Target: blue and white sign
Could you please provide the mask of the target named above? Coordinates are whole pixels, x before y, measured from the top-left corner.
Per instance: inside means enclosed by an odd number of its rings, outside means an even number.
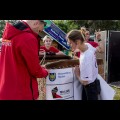
[[[65,48],[68,50],[70,49],[70,47],[66,39],[65,40],[66,34],[67,33],[65,33],[58,27],[50,20],[45,20],[43,21],[47,22],[47,24],[44,29],[44,32],[48,34],[49,35],[60,44]]]

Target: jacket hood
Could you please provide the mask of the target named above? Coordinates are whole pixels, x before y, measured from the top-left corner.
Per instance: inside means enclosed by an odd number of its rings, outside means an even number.
[[[25,32],[30,32],[36,36],[37,38],[38,34],[34,33],[31,29],[27,24],[28,23],[21,22],[16,23],[15,25],[9,24],[11,23],[6,23],[3,34],[2,38],[5,39],[11,40],[11,39],[17,35],[22,33]]]

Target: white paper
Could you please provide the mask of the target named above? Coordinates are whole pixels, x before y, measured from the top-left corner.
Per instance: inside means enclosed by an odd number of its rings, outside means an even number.
[[[97,77],[100,81],[101,90],[100,97],[101,100],[113,100],[116,92],[115,91],[102,77],[98,74],[98,77]]]

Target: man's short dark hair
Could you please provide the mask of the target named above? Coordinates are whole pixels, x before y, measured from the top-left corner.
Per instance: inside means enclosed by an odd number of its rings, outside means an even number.
[[[44,20],[39,20],[42,24],[43,22],[45,27],[47,24]]]

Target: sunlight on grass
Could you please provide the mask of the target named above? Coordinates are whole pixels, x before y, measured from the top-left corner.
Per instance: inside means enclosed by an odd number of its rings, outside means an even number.
[[[116,92],[115,97],[114,95],[114,100],[120,100],[120,88],[113,87],[113,88]]]

